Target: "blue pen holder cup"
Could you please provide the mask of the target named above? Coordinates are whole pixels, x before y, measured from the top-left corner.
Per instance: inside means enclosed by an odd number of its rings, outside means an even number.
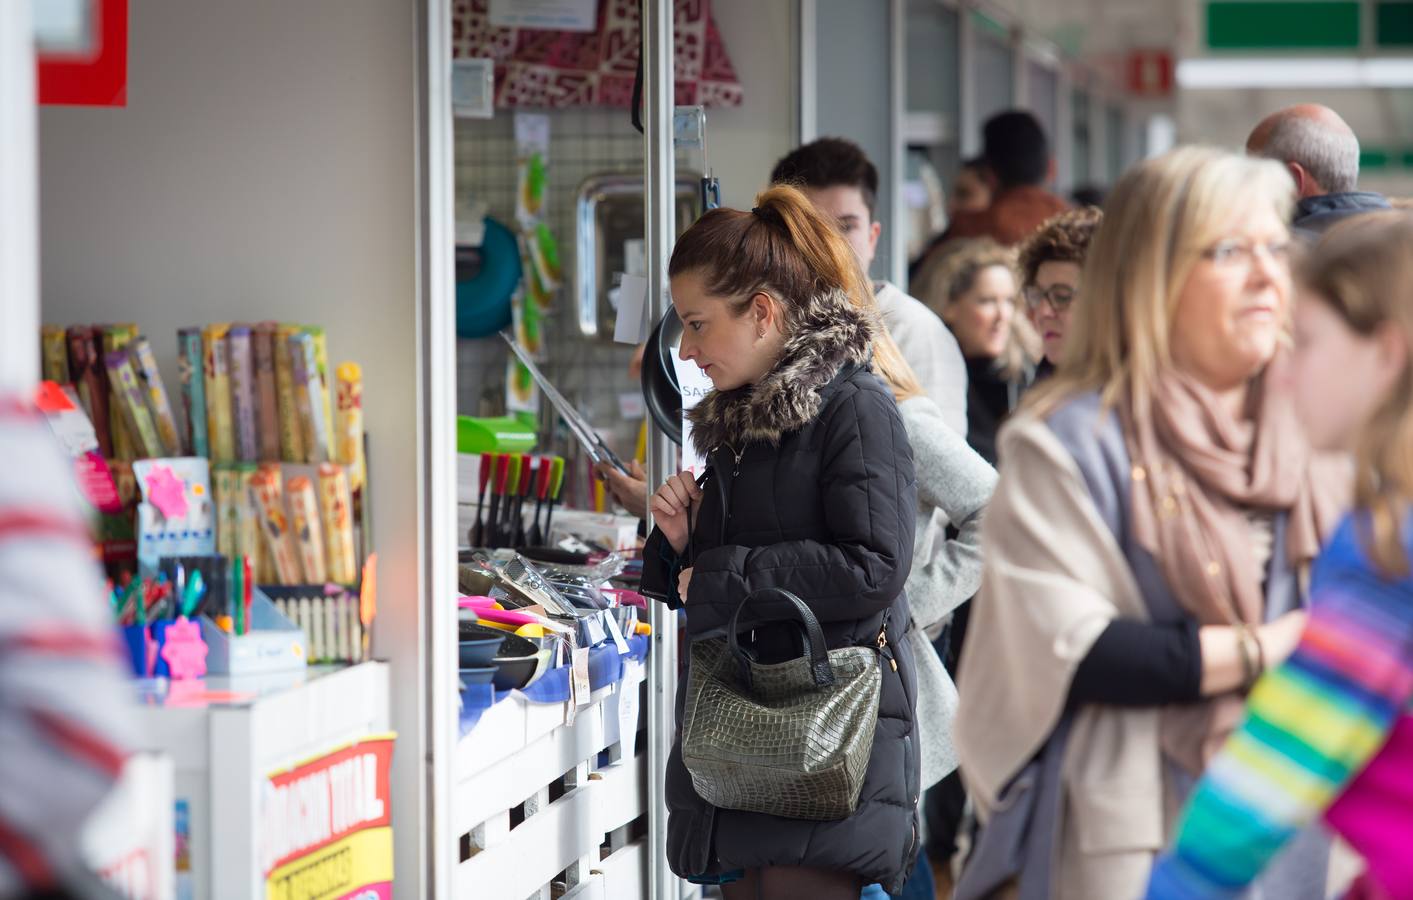
[[[135,676],[140,678],[151,677],[152,673],[147,671],[147,663],[149,659],[158,660],[157,647],[152,646],[152,636],[149,626],[133,624],[121,627],[122,635],[130,666]]]
[[[155,645],[155,664],[153,673],[154,677],[170,677],[170,669],[161,652],[165,642],[167,628],[175,623],[170,620],[160,620],[150,625],[153,641]]]

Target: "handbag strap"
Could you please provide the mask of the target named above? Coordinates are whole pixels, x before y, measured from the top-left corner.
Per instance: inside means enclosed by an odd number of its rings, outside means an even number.
[[[809,659],[812,679],[817,686],[826,687],[834,684],[835,677],[829,661],[823,631],[814,613],[798,596],[781,588],[767,588],[751,592],[738,604],[729,621],[726,634],[729,651],[737,660],[744,672],[749,672],[749,660],[739,645],[738,637],[739,619],[742,611],[750,601],[769,596],[786,601],[796,615],[792,618],[778,617],[764,621],[793,621],[802,626],[805,656]]]

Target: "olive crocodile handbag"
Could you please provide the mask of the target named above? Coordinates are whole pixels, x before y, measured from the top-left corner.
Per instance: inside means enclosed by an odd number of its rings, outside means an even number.
[[[698,794],[713,806],[805,820],[834,820],[849,817],[855,811],[869,761],[877,722],[882,679],[878,649],[861,645],[828,650],[816,616],[799,597],[778,588],[748,594],[733,613],[724,638],[702,639],[692,642],[681,743],[683,760]],[[739,647],[737,628],[743,607],[768,595],[786,601],[803,633],[803,655],[780,663],[758,663]]]

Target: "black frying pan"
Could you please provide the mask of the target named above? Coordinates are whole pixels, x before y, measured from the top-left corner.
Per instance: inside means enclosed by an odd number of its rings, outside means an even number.
[[[641,381],[646,407],[655,424],[676,444],[682,444],[682,399],[673,361],[673,345],[679,341],[682,333],[682,325],[673,308],[669,308],[649,336],[641,370]]]

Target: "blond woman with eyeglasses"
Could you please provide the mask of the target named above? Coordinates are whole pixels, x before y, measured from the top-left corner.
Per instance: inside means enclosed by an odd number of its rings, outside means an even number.
[[[965,900],[1020,888],[1020,895],[1105,900],[1139,896],[1183,801],[1210,757],[1239,723],[1246,692],[1261,673],[1291,654],[1305,620],[1305,571],[1342,511],[1348,480],[1314,457],[1275,373],[1283,364],[1291,293],[1287,228],[1294,190],[1280,165],[1203,148],[1184,148],[1139,164],[1116,184],[1082,270],[1083,300],[1074,307],[1058,374],[1036,390],[1000,435],[1001,478],[984,524],[983,586],[975,602],[958,682],[963,687],[956,731],[963,772],[984,827],[957,896]],[[1308,832],[1267,874],[1252,896],[1293,900],[1323,898],[1328,847],[1320,833]],[[1025,826],[1020,843],[1000,840],[1019,823]]]

